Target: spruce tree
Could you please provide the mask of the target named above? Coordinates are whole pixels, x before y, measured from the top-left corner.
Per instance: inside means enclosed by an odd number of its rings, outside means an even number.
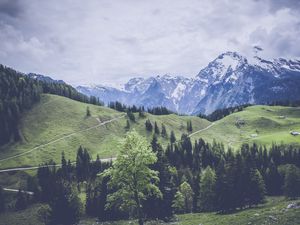
[[[128,119],[127,118],[125,129],[128,130],[130,129],[130,123]]]
[[[91,116],[91,114],[89,106],[87,106],[86,111],[86,116],[89,117]]]
[[[150,132],[152,132],[153,128],[153,127],[151,122],[148,118],[145,123],[146,130]]]
[[[162,124],[161,136],[164,138],[167,138],[168,136],[166,128],[164,124]]]
[[[286,197],[293,199],[300,196],[300,169],[298,168],[294,165],[288,165],[285,171],[284,186],[284,193]]]
[[[27,197],[25,193],[19,189],[19,190],[16,197],[15,210],[24,210],[27,206]]]
[[[2,186],[0,186],[0,213],[4,211],[5,209],[5,196],[4,195]]]
[[[215,201],[216,193],[215,195],[216,176],[215,171],[209,167],[206,168],[206,169],[202,171],[200,179],[200,190],[199,199],[200,209],[204,211],[211,211],[214,209],[215,205]]]
[[[160,130],[159,129],[156,121],[155,120],[154,129],[155,134],[159,135],[160,134]]]
[[[176,139],[174,131],[172,129],[170,136],[170,141],[172,144],[175,143]]]

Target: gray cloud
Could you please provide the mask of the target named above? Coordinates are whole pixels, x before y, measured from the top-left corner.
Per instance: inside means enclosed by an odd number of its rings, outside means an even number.
[[[129,0],[91,0],[82,5],[82,0],[61,0],[45,1],[33,0],[29,1],[21,0],[6,1],[0,0],[0,62],[25,72],[35,72],[48,74],[74,84],[124,81],[133,76],[147,76],[168,73],[179,75],[194,76],[204,66],[222,52],[230,50],[240,52],[248,57],[253,53],[253,46],[262,46],[264,56],[268,58],[279,57],[299,57],[300,47],[300,18],[294,10],[298,8],[298,1],[246,0],[237,1],[215,0],[192,0],[188,1],[174,0],[155,0],[151,1]]]

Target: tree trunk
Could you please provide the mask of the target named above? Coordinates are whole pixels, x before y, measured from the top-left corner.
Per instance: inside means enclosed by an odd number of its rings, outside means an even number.
[[[138,223],[139,225],[143,225],[144,224],[143,222],[142,209],[141,211],[140,199],[139,199],[137,191],[135,193],[135,200],[137,204],[137,211]]]

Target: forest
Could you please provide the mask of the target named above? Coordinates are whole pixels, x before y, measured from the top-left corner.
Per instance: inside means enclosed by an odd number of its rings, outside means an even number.
[[[150,144],[142,137],[134,131],[128,133],[120,153],[115,161],[102,163],[98,155],[94,161],[86,148],[79,146],[75,163],[66,159],[62,152],[61,168],[57,169],[54,162],[49,162],[38,169],[37,175],[28,179],[27,184],[27,190],[34,192],[33,198],[20,191],[16,197],[15,210],[25,209],[29,204],[36,202],[42,202],[46,204],[39,213],[46,224],[71,224],[77,222],[84,214],[96,218],[101,221],[137,218],[141,225],[146,220],[160,219],[166,221],[172,220],[174,214],[197,212],[207,212],[214,211],[222,214],[241,210],[252,207],[264,202],[266,196],[284,195],[292,199],[300,196],[300,149],[292,146],[274,145],[269,148],[261,146],[244,144],[238,151],[225,150],[222,144],[215,142],[210,144],[201,139],[192,143],[188,135],[183,135],[179,140],[169,144],[165,150],[159,143],[155,133]],[[84,202],[79,198],[80,192],[85,194]],[[4,197],[0,189],[1,202],[5,202]],[[6,206],[2,204],[1,209],[5,210]]]
[[[73,87],[64,83],[46,82],[36,80],[29,77],[8,67],[6,67],[0,64],[0,146],[12,142],[21,141],[23,138],[19,128],[20,117],[23,112],[31,108],[35,103],[39,102],[41,93],[45,93],[54,94],[70,98],[71,99],[87,103],[98,105],[103,105],[103,103],[97,98],[93,96],[88,97],[80,93]]]

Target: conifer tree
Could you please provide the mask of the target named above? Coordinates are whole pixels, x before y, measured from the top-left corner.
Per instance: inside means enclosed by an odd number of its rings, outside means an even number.
[[[27,197],[24,192],[19,189],[18,193],[17,194],[15,206],[15,208],[17,211],[20,210],[24,210],[27,206],[28,202],[27,204]]]
[[[284,186],[284,192],[285,196],[292,199],[300,196],[300,169],[298,168],[294,165],[288,165],[285,171]]]
[[[172,129],[170,136],[170,141],[172,144],[175,143],[176,139],[174,131]]]
[[[5,196],[4,195],[2,186],[0,186],[0,213],[4,211],[5,209]]]
[[[164,138],[167,138],[168,136],[166,128],[164,124],[162,124],[161,136]]]
[[[125,129],[128,130],[130,129],[130,123],[128,119],[127,118]]]
[[[146,130],[150,132],[152,132],[153,128],[153,127],[151,122],[148,118],[145,123]]]
[[[89,106],[87,106],[86,111],[86,116],[89,117],[91,116],[91,112]]]
[[[155,120],[154,129],[155,134],[159,135],[160,133],[160,131],[156,121]]]
[[[204,211],[210,211],[214,209],[215,205],[215,201],[216,193],[215,195],[216,176],[215,171],[209,167],[206,168],[206,169],[202,171],[200,181],[200,193],[199,197],[200,209]]]

